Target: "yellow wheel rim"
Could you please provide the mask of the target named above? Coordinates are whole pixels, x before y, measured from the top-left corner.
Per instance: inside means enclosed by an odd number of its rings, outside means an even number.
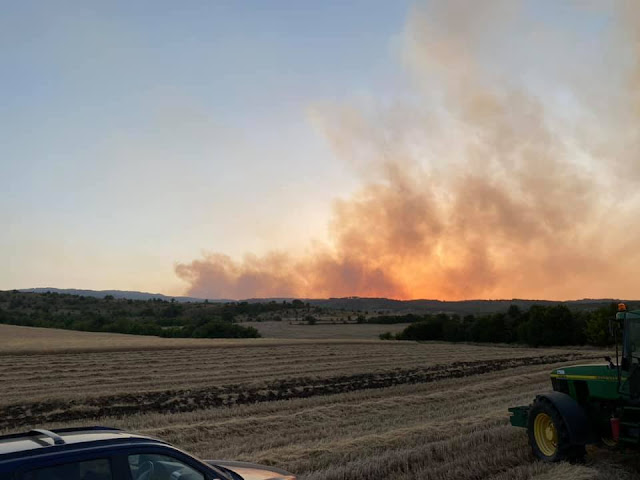
[[[556,453],[558,446],[558,437],[556,428],[551,417],[545,413],[539,413],[534,420],[534,437],[539,450],[546,456],[551,457]]]

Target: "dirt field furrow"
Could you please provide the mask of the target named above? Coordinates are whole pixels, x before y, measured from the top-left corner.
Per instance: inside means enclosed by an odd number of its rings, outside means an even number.
[[[321,379],[303,377],[265,383],[257,386],[237,384],[185,390],[170,390],[150,393],[96,396],[78,401],[49,401],[37,403],[22,403],[0,407],[0,427],[10,428],[32,423],[53,422],[64,420],[80,420],[99,416],[120,415],[149,412],[182,412],[215,407],[335,394],[357,390],[380,388],[403,384],[428,383],[444,379],[470,376],[527,365],[539,365],[586,358],[582,353],[536,357],[527,357],[509,360],[499,359],[470,362],[455,362],[443,365],[382,373],[362,374],[330,377]]]

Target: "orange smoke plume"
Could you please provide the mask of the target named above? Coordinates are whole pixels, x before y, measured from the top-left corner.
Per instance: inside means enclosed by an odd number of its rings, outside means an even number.
[[[411,11],[405,33],[404,58],[415,86],[410,101],[399,101],[370,115],[355,108],[317,108],[314,115],[336,152],[363,174],[363,187],[350,198],[335,201],[330,227],[330,243],[299,257],[277,251],[265,256],[247,255],[241,262],[217,253],[176,267],[176,274],[190,284],[189,295],[212,298],[371,296],[398,298],[536,298],[633,297],[640,292],[630,279],[640,265],[640,257],[635,248],[640,229],[633,226],[633,210],[639,204],[631,189],[640,174],[638,121],[640,117],[638,90],[640,41],[628,42],[640,25],[638,10],[631,1],[620,6],[620,28],[605,50],[617,53],[625,67],[605,86],[600,85],[607,73],[579,81],[574,90],[575,107],[569,121],[527,89],[506,82],[491,71],[491,54],[496,38],[508,38],[523,20],[523,11],[512,1],[477,2],[447,1]],[[606,111],[602,100],[592,100],[594,92],[607,95]],[[632,48],[619,50],[621,42],[627,42]]]

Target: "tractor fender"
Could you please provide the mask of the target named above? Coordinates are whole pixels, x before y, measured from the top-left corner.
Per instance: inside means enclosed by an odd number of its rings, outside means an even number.
[[[590,423],[585,411],[571,396],[561,392],[554,391],[537,396],[547,399],[556,409],[564,421],[568,430],[571,443],[575,445],[584,445],[590,442],[592,436],[591,432]]]

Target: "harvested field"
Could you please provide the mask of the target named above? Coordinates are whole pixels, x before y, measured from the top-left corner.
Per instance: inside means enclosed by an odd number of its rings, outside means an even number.
[[[262,322],[243,322],[242,326],[252,326],[256,328],[264,338],[293,339],[333,339],[337,338],[344,339],[378,339],[380,334],[387,332],[398,333],[405,329],[408,324],[362,324],[350,323],[346,324],[340,323],[333,324],[327,323],[319,323],[315,325],[297,324],[290,324],[286,321],[266,321]]]
[[[197,348],[185,348],[115,351],[100,351],[77,353],[58,353],[34,355],[5,354],[0,365],[0,383],[11,384],[12,388],[0,392],[0,405],[17,403],[29,398],[30,402],[77,399],[81,401],[95,392],[96,378],[100,378],[100,385],[109,389],[110,394],[140,394],[241,384],[256,386],[296,378],[302,382],[327,378],[413,371],[431,367],[450,368],[452,363],[467,362],[503,362],[523,358],[536,359],[546,355],[566,355],[566,351],[456,345],[443,343],[423,344],[408,342],[327,343],[323,341],[264,345],[254,340],[241,340],[233,348],[205,347],[196,343]]]
[[[247,460],[282,466],[309,480],[414,479],[637,479],[640,463],[632,458],[593,449],[584,465],[547,465],[532,460],[524,430],[508,426],[507,406],[529,403],[538,392],[549,390],[549,369],[569,363],[590,362],[603,356],[601,352],[586,350],[512,348],[503,347],[399,342],[331,342],[320,340],[267,345],[245,340],[231,348],[199,345],[146,350],[70,352],[31,354],[5,352],[0,367],[0,428],[5,432],[25,429],[33,426],[48,427],[98,423],[126,428],[163,438],[202,457]]]
[[[312,343],[318,343],[314,340],[305,340],[304,335],[275,338],[237,339],[221,339],[163,338],[159,337],[110,333],[89,332],[20,326],[0,324],[0,355],[11,354],[75,353],[82,353],[98,351],[133,351],[209,348],[225,348],[244,347],[248,345],[267,346]],[[335,334],[324,339],[326,343],[343,343],[364,342],[378,337],[365,330],[358,335],[348,335],[344,338]],[[313,329],[312,325],[305,328]],[[383,331],[393,330],[389,328]]]

